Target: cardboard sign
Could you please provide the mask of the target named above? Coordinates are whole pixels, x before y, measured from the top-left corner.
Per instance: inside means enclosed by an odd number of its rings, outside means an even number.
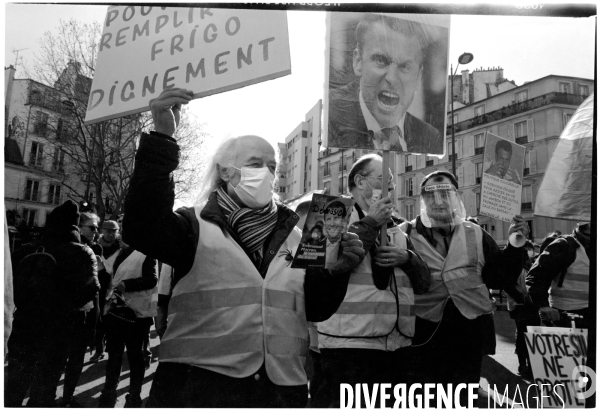
[[[586,365],[587,357],[587,329],[580,329],[528,326],[528,331],[525,335],[527,348],[529,355],[535,383],[539,393],[544,392],[544,397],[542,401],[543,408],[585,408],[585,399],[582,395],[584,388],[579,382],[581,367]]]
[[[351,148],[442,155],[445,147],[446,100],[450,15],[421,14],[330,12],[327,18],[325,93],[324,110],[324,147]]]
[[[337,261],[341,237],[347,230],[352,209],[353,200],[349,198],[332,196],[320,194],[314,194],[305,223],[301,242],[298,247],[291,268],[307,268],[311,267],[328,268]]]
[[[149,110],[149,100],[158,97],[165,88],[176,87],[192,90],[195,98],[211,95],[291,74],[287,20],[286,11],[221,9],[193,7],[185,8],[150,6],[115,6],[108,9],[98,53],[98,57],[85,120],[87,124]]]
[[[513,217],[521,212],[522,179],[525,154],[525,147],[492,134],[488,132],[485,143],[483,173],[481,185],[481,193],[480,214],[511,223]]]

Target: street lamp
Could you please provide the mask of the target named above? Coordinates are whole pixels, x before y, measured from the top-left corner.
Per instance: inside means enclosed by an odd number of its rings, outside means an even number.
[[[453,73],[453,68],[451,63],[451,108],[452,130],[451,134],[452,138],[452,173],[456,178],[456,163],[455,140],[454,113],[453,102],[454,102],[453,83],[453,79],[457,71],[460,64],[466,64],[470,63],[473,59],[473,54],[466,52],[459,56],[458,60],[458,64],[456,69]]]

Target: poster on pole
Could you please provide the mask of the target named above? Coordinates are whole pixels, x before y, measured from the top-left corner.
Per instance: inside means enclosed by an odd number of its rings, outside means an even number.
[[[525,334],[526,342],[535,384],[539,395],[542,391],[545,397],[540,401],[544,408],[584,408],[586,395],[591,388],[595,386],[595,379],[588,375],[588,369],[586,369],[588,336],[587,329],[529,326]]]
[[[446,92],[450,19],[450,15],[433,15],[386,13],[354,13],[334,12],[327,15],[324,110],[325,139],[323,145],[327,147],[365,149],[440,155],[444,153],[444,145],[447,97]]]
[[[488,132],[486,138],[484,150],[484,158],[481,191],[480,214],[511,223],[513,216],[520,214],[521,210],[522,180],[526,147],[517,144]]]
[[[313,194],[303,230],[302,238],[291,265],[292,268],[307,268],[311,267],[322,268],[327,268],[334,264],[337,260],[342,236],[347,230],[352,209],[353,202],[351,198],[326,195],[322,194]]]
[[[85,123],[89,124],[149,110],[149,100],[159,96],[164,89],[174,87],[192,90],[195,98],[216,94],[291,74],[288,29],[286,11],[192,7],[136,6],[109,6],[104,24],[93,81],[89,97]]]

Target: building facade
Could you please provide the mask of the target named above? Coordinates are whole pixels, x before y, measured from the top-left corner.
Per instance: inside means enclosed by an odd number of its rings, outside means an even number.
[[[289,200],[307,192],[318,189],[318,158],[321,139],[321,125],[322,101],[320,100],[305,114],[305,120],[296,126],[286,138],[284,143],[279,143],[281,161],[279,169],[278,194],[282,201]]]
[[[479,215],[481,180],[483,172],[483,150],[487,131],[526,147],[525,163],[523,175],[522,205],[521,214],[529,223],[531,240],[539,244],[551,231],[558,230],[564,233],[570,233],[576,224],[570,221],[534,216],[535,196],[560,135],[566,124],[579,105],[594,91],[594,80],[588,79],[550,75],[540,79],[510,88],[503,82],[504,91],[496,91],[490,96],[480,100],[455,103],[454,110],[456,173],[459,183],[460,193],[468,215],[477,216],[481,225],[501,245],[506,244],[509,223]],[[446,134],[446,155],[441,159],[419,155],[396,154],[397,164],[400,168],[398,176],[397,198],[399,213],[410,220],[420,213],[419,193],[421,180],[429,173],[439,169],[452,171],[451,122],[449,118]],[[455,97],[469,96],[473,99],[473,94],[464,92],[463,84],[455,85]],[[472,80],[467,89],[473,88]]]

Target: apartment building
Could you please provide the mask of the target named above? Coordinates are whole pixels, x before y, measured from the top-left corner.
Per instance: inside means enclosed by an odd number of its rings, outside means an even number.
[[[575,224],[569,221],[542,217],[534,217],[533,208],[537,191],[562,131],[577,108],[594,90],[594,81],[590,79],[551,75],[517,86],[503,79],[502,74],[486,75],[491,79],[497,79],[504,90],[481,86],[486,82],[478,84],[478,92],[474,93],[474,80],[463,71],[462,79],[469,79],[469,83],[455,80],[454,126],[455,130],[456,170],[461,195],[468,215],[477,216],[481,225],[501,245],[506,244],[509,224],[489,217],[478,215],[483,167],[483,151],[486,133],[490,132],[526,147],[521,214],[528,221],[532,241],[539,243],[553,230],[559,230],[565,233],[571,232]],[[429,173],[439,169],[452,171],[451,120],[449,107],[448,124],[446,132],[447,143],[446,154],[442,159],[420,155],[397,154],[398,176],[397,200],[399,212],[409,220],[419,214],[419,192],[421,180]]]

